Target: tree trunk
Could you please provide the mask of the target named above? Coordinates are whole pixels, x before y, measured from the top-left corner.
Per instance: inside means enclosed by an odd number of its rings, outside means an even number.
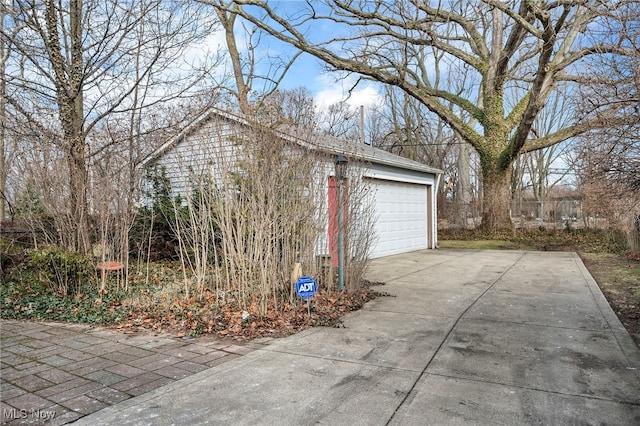
[[[225,11],[214,4],[214,9],[225,31],[225,37],[228,53],[230,57],[235,81],[237,89],[237,98],[241,112],[246,115],[250,115],[251,111],[251,107],[249,101],[249,96],[250,86],[249,81],[253,76],[245,76],[245,71],[242,65],[241,56],[237,47],[236,38],[234,31],[234,27],[237,16],[233,11]]]
[[[6,165],[6,154],[5,139],[6,135],[5,130],[6,125],[5,88],[6,69],[5,65],[6,61],[5,52],[5,40],[4,37],[0,40],[0,222],[5,219],[5,208],[6,186],[7,176]],[[1,7],[2,11],[0,15],[0,33],[4,33],[4,23],[6,11],[5,7]]]
[[[511,231],[513,227],[511,219],[511,190],[511,166],[505,170],[486,170],[483,166],[483,218],[481,228],[485,231],[492,233],[496,233],[502,231]]]
[[[59,20],[61,15],[54,2],[46,2],[46,10],[47,36],[46,43],[55,77],[57,100],[67,163],[69,167],[69,218],[68,229],[63,230],[63,239],[68,247],[83,254],[90,253],[89,210],[87,197],[88,175],[84,128],[84,114],[83,91],[84,78],[83,49],[83,0],[70,0],[69,5],[69,29],[70,55],[64,54],[59,32],[61,27]]]
[[[90,252],[89,220],[89,215],[87,199],[87,190],[88,174],[86,164],[84,141],[81,137],[74,142],[68,155],[70,187],[70,203],[69,207],[70,211],[72,224],[70,248],[79,252],[85,254]]]
[[[470,181],[470,145],[463,143],[460,146],[460,150],[457,161],[458,167],[458,178],[456,195],[457,199],[458,212],[457,219],[464,230],[467,228],[467,219],[471,202]]]

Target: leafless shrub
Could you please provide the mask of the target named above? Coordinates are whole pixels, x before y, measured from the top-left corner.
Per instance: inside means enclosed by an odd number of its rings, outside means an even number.
[[[136,216],[136,212],[129,208],[129,198],[132,194],[128,190],[127,181],[127,164],[116,150],[107,151],[103,156],[95,158],[91,168],[93,172],[91,182],[90,210],[92,214],[93,246],[92,252],[97,263],[104,262],[117,262],[121,263],[122,282],[117,281],[118,285],[122,284],[123,289],[128,289],[129,277],[128,278],[130,231]],[[102,274],[100,286],[101,291],[106,291],[106,274]]]
[[[375,241],[374,227],[375,217],[374,206],[369,186],[362,178],[363,167],[366,168],[366,164],[359,167],[354,167],[350,173],[350,178],[347,184],[349,198],[347,206],[347,218],[346,222],[347,246],[348,258],[345,270],[345,287],[358,286],[366,270],[369,255]]]
[[[335,290],[334,271],[330,262],[322,262],[328,252],[327,168],[333,167],[330,156],[295,144],[267,127],[257,125],[231,131],[225,126],[207,125],[192,141],[190,148],[175,148],[168,161],[172,163],[174,190],[183,194],[187,214],[175,214],[186,295],[192,288],[200,295],[207,291],[214,291],[219,303],[236,302],[241,308],[265,314],[269,308],[278,309],[285,304],[296,303],[294,270],[317,278],[322,289]],[[367,195],[359,176],[362,166],[352,167],[347,182],[349,202],[345,220],[348,259],[345,274],[346,288],[357,285],[363,273],[371,241],[372,220],[367,203]],[[174,204],[176,212],[185,206]]]

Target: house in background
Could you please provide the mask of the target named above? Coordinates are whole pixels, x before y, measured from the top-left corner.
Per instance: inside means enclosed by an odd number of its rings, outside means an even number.
[[[319,177],[326,189],[325,204],[328,217],[326,231],[327,249],[318,249],[318,252],[335,253],[335,243],[331,229],[335,227],[335,214],[331,214],[331,210],[337,210],[337,194],[336,159],[347,159],[349,167],[359,167],[359,178],[367,189],[373,213],[373,228],[375,235],[369,257],[373,258],[437,247],[437,219],[436,192],[442,171],[370,146],[318,135],[303,135],[277,130],[277,136],[317,158],[324,175]],[[221,158],[232,161],[237,154],[235,138],[240,133],[257,125],[244,118],[225,111],[210,109],[197,119],[176,137],[165,143],[143,161],[143,168],[157,167],[163,169],[175,195],[185,195],[191,192],[194,176],[205,173],[213,177],[222,172],[217,164]],[[349,203],[349,194],[343,201]]]

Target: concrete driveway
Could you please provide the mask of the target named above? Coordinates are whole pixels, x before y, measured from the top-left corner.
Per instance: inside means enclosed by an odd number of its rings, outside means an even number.
[[[620,324],[576,253],[542,252],[436,250],[375,259],[368,274],[371,280],[387,282],[378,289],[391,294],[369,303],[364,309],[346,316],[343,328],[314,328],[288,338],[263,342],[264,346],[244,356],[102,410],[79,420],[78,425],[247,424],[407,425],[444,424],[600,424],[623,425],[640,424],[640,351]]]

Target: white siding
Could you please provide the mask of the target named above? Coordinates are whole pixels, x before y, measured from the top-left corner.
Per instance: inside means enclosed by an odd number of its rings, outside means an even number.
[[[167,177],[171,180],[173,195],[184,195],[189,194],[197,182],[206,177],[219,181],[221,175],[236,169],[238,150],[237,145],[242,135],[240,127],[224,121],[213,120],[194,133],[189,135],[166,152],[155,164],[160,168],[164,168]]]

